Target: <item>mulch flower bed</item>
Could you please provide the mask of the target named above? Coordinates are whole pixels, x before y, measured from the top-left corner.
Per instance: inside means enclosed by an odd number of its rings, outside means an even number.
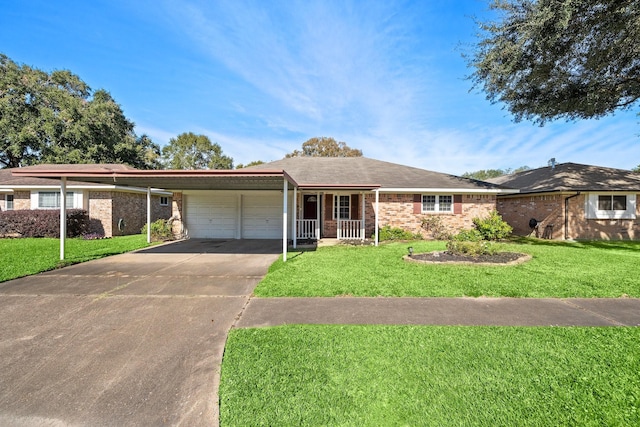
[[[435,263],[485,265],[509,265],[518,264],[530,260],[531,256],[527,254],[510,252],[501,252],[491,255],[484,255],[472,256],[460,254],[456,254],[446,251],[438,251],[428,253],[414,254],[411,256],[406,256],[403,258],[407,261],[422,263]]]

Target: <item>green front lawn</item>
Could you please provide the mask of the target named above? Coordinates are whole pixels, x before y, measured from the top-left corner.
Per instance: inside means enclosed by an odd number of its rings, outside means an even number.
[[[609,242],[561,242],[532,239],[523,239],[515,242],[502,245],[505,251],[527,253],[534,257],[531,261],[516,266],[431,265],[404,262],[402,257],[407,254],[407,247],[412,246],[416,253],[445,249],[444,242],[418,241],[407,243],[384,244],[378,247],[366,246],[344,246],[322,247],[314,251],[289,252],[287,263],[276,261],[254,293],[261,297],[290,296],[402,296],[445,297],[479,296],[506,297],[640,297],[640,281],[637,267],[640,263],[640,242],[621,241]]]
[[[269,425],[295,426],[308,425],[355,426],[445,425],[522,426],[563,425],[597,426],[608,425],[640,425],[640,328],[572,328],[374,326],[295,325],[271,328],[231,330],[226,347],[220,386],[220,414],[222,426]]]
[[[77,263],[112,255],[128,252],[148,246],[145,235],[133,235],[97,240],[85,240],[79,238],[67,239],[65,243],[65,261],[61,262],[59,258],[60,252],[60,239],[46,238],[0,239],[0,252],[1,256],[0,271],[0,282],[37,273],[54,269],[62,265]]]

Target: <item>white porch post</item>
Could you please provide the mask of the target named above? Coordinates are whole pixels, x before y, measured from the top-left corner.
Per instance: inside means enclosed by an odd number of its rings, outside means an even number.
[[[67,231],[66,216],[66,184],[67,180],[66,177],[61,177],[60,196],[61,194],[60,203],[60,260],[65,260],[65,243]]]
[[[293,205],[292,231],[293,244],[293,248],[296,249],[297,247],[297,187],[294,186]]]
[[[151,242],[151,190],[149,186],[147,189],[147,243],[150,244]]]
[[[316,200],[316,220],[315,235],[317,240],[320,240],[320,228],[321,214],[320,207],[321,193],[317,191]]]
[[[288,186],[288,182],[285,177],[283,185],[283,237],[282,235],[283,241],[283,261],[286,262],[287,258],[288,241],[287,240],[287,213],[288,205],[287,200]]]
[[[375,246],[378,246],[379,236],[378,237],[379,221],[378,215],[379,213],[379,190],[376,189],[375,192]]]
[[[361,228],[360,232],[361,236],[361,240],[365,240],[365,229],[366,231],[365,224],[365,193],[361,191],[361,196],[362,200],[361,205]]]

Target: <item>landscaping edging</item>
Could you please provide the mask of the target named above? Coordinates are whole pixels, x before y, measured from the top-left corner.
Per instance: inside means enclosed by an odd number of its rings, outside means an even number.
[[[470,256],[458,255],[453,255],[446,251],[435,251],[430,253],[420,254],[415,254],[412,256],[406,255],[402,257],[405,261],[424,264],[442,264],[465,265],[490,266],[500,266],[517,265],[528,261],[533,258],[531,255],[522,253],[508,253],[520,256],[516,258],[508,261],[497,260],[493,262],[484,260],[487,259],[481,257],[475,258]]]

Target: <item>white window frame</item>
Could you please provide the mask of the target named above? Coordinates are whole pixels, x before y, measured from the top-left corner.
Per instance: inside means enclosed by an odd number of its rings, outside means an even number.
[[[5,211],[14,210],[14,195],[12,194],[5,194]]]
[[[586,202],[585,211],[587,219],[636,219],[636,194],[632,193],[624,193],[605,192],[601,193],[591,193],[585,198]],[[601,196],[609,196],[613,199],[614,196],[626,196],[626,210],[599,210],[599,200]]]
[[[168,196],[160,196],[160,206],[168,206],[169,204],[169,200]]]
[[[338,219],[338,213],[343,206],[340,205],[340,201],[344,199],[347,201],[347,216],[345,217],[341,216],[339,219],[343,220],[347,220],[351,218],[351,195],[341,195],[337,194],[339,195],[334,195],[333,208],[333,214],[332,219]]]
[[[444,195],[430,194],[421,194],[421,212],[426,214],[441,213],[454,214],[454,196],[448,194]],[[433,205],[433,210],[427,209],[427,203],[426,198],[429,197],[436,199]],[[440,198],[448,198],[451,200],[446,202]],[[448,204],[450,209],[443,209]]]
[[[31,193],[31,203],[32,209],[60,209],[60,191],[50,190],[52,191],[35,191]],[[70,191],[66,192],[67,200],[67,209],[81,209],[82,205],[82,192]],[[56,206],[48,206],[44,207],[40,205],[41,200],[40,195],[42,194],[56,194]]]

